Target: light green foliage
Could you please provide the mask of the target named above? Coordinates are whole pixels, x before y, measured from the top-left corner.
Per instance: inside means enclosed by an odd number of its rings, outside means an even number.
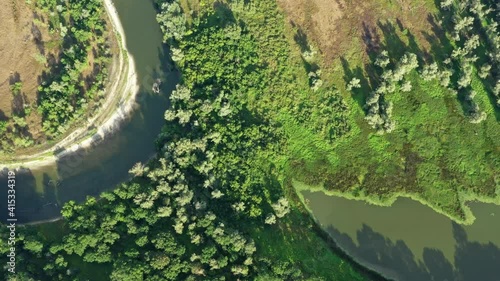
[[[391,63],[387,51],[382,51],[378,56],[374,64],[381,67],[383,71],[379,75],[383,79],[374,92],[371,92],[367,97],[365,106],[367,113],[365,119],[372,128],[376,129],[378,134],[388,133],[392,132],[396,127],[396,122],[391,118],[393,109],[393,103],[388,100],[387,96],[395,93],[398,89],[402,92],[410,92],[412,89],[412,85],[410,81],[406,81],[402,82],[406,75],[418,67],[418,60],[416,55],[412,53],[405,53],[395,64],[394,70],[389,67]],[[354,87],[348,87],[348,90],[352,90]]]
[[[41,65],[45,66],[47,62],[47,59],[43,54],[37,53],[33,55],[33,58]]]
[[[404,92],[410,92],[412,89],[412,85],[410,81],[405,81],[401,86],[401,91]]]
[[[21,93],[22,87],[22,82],[15,82],[14,84],[10,86],[11,91],[13,95],[17,95]]]
[[[164,41],[170,42],[173,40],[180,41],[186,32],[186,18],[183,11],[182,11],[178,1],[173,1],[171,2],[165,2],[161,4],[160,11],[161,11],[157,16],[157,20],[159,23],[164,35]]]
[[[0,135],[3,135],[8,129],[8,122],[6,121],[0,121]]]
[[[288,85],[295,71],[286,64],[270,66],[269,62],[289,60],[288,44],[284,37],[275,35],[282,33],[283,21],[274,2],[264,1],[248,4],[241,0],[231,5],[222,4],[205,6],[193,16],[191,30],[182,36],[172,35],[170,29],[164,29],[166,40],[178,49],[177,65],[182,73],[182,80],[170,97],[171,108],[164,114],[166,123],[158,139],[158,158],[146,166],[136,165],[130,171],[136,178],[103,195],[100,202],[90,196],[84,204],[67,203],[62,211],[68,229],[63,238],[50,248],[52,255],[77,257],[87,264],[94,263],[107,264],[111,269],[108,276],[112,280],[252,280],[261,275],[280,280],[303,280],[312,274],[329,281],[338,276],[352,280],[364,280],[362,276],[329,251],[325,251],[325,267],[304,267],[303,262],[310,264],[316,262],[315,255],[274,255],[262,250],[263,244],[255,231],[268,227],[288,228],[290,212],[300,212],[286,197],[281,176],[285,169],[277,165],[283,151],[281,145],[285,134],[277,122],[278,113],[266,113],[267,108],[277,106],[268,102],[271,97],[282,94],[285,100],[296,100],[295,94],[299,91],[301,102],[305,102],[307,95],[314,92],[309,87],[307,73],[300,67],[302,84],[300,89]],[[336,90],[317,88],[319,99],[303,106],[322,119],[319,123],[310,116],[302,121],[317,125],[317,129],[332,129],[328,137],[339,137],[345,129],[332,127],[345,124],[345,118],[328,125],[328,119],[347,113],[336,113],[337,107],[345,106]],[[324,250],[327,246],[310,229],[312,220],[304,221],[295,214],[292,228],[308,235],[308,242],[296,246],[299,252],[308,253],[304,248]],[[180,17],[177,0],[168,4],[159,3],[162,13],[159,20],[162,25],[170,18]],[[28,268],[40,276],[55,277],[63,272],[64,262],[60,262],[57,266],[42,272]],[[270,229],[276,239],[286,239],[283,234]],[[273,219],[265,216],[273,212],[274,224],[268,225]],[[285,81],[276,72],[285,72]],[[287,242],[283,240],[278,247],[284,247]],[[294,108],[296,104],[289,104],[285,108]]]
[[[14,116],[16,115],[12,116],[12,118],[14,122],[15,125],[21,128],[24,128],[28,125],[24,117]]]
[[[344,66],[345,75],[343,81],[339,81],[337,72],[325,77],[334,80],[337,84],[348,83],[355,77],[365,81],[359,89],[350,89],[356,100],[346,99],[349,107],[352,133],[337,140],[333,149],[328,149],[326,142],[307,135],[314,140],[314,149],[304,145],[295,149],[303,160],[294,170],[300,179],[309,183],[323,183],[326,188],[347,193],[364,198],[380,200],[398,193],[408,193],[418,196],[440,211],[459,221],[464,221],[462,194],[474,195],[480,197],[493,197],[497,189],[495,179],[499,169],[500,126],[497,99],[500,91],[493,76],[494,62],[498,52],[494,44],[484,44],[493,40],[482,37],[487,33],[470,30],[471,19],[463,20],[458,33],[454,31],[455,23],[466,17],[471,17],[475,27],[483,26],[493,36],[497,29],[491,17],[498,9],[478,20],[477,1],[447,1],[445,13],[454,13],[459,9],[454,5],[463,5],[461,17],[443,17],[443,28],[451,27],[440,43],[459,34],[460,40],[441,48],[435,47],[431,55],[435,62],[424,59],[418,49],[411,49],[417,56],[396,57],[403,52],[409,52],[410,46],[400,44],[407,42],[408,33],[394,34],[400,38],[390,42],[388,35],[385,48],[392,51],[382,51],[365,73],[376,74],[365,79],[354,71],[362,62],[353,62],[348,69],[339,62],[336,69]],[[363,117],[374,127],[382,127],[385,122],[381,113],[382,105],[392,103],[391,119],[397,125],[391,134],[376,135],[363,121]],[[411,84],[411,91],[405,92],[407,83]],[[499,9],[482,1],[488,8]],[[426,62],[417,67],[416,61]],[[454,58],[447,59],[454,52]],[[366,106],[362,108],[362,100]]]
[[[346,88],[349,92],[350,91],[355,88],[361,88],[360,81],[361,83],[361,80],[357,78],[354,77],[348,84]]]
[[[284,217],[288,212],[289,214],[290,208],[289,203],[287,199],[285,198],[280,198],[276,203],[272,204],[272,207],[277,217],[280,218]]]
[[[487,94],[492,95],[492,99],[496,100],[494,107],[498,104],[498,96],[495,91],[495,81],[498,77],[500,39],[497,20],[494,13],[498,13],[498,6],[493,5],[487,1],[475,0],[469,0],[457,2],[444,1],[441,5],[444,8],[443,13],[444,25],[453,25],[453,37],[455,47],[452,52],[453,65],[458,74],[457,84],[455,88],[458,94],[464,97],[464,110],[468,114],[470,122],[475,124],[483,122],[486,118],[487,114],[475,99],[471,98],[471,86],[475,73],[482,79],[484,84],[488,86]],[[492,79],[487,79],[489,75]]]
[[[438,77],[439,73],[439,71],[438,64],[434,62],[434,63],[428,65],[424,65],[423,67],[422,74],[421,72],[422,77],[425,81],[429,81]]]
[[[489,76],[490,73],[489,73],[492,67],[488,64],[484,64],[481,68],[479,74],[478,74],[480,78],[485,79]]]
[[[265,223],[267,224],[271,224],[271,225],[276,223],[276,216],[273,214],[268,214],[265,219]]]

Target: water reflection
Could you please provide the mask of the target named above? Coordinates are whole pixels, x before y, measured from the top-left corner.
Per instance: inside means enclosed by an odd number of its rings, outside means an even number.
[[[477,217],[476,223],[470,226],[462,226],[454,223],[445,217],[418,203],[408,199],[400,199],[391,207],[379,207],[366,204],[362,202],[327,196],[320,192],[303,192],[304,197],[317,220],[343,249],[362,264],[382,273],[389,277],[397,280],[420,281],[424,280],[447,281],[496,281],[500,280],[500,217],[490,215],[493,209],[500,210],[500,206],[476,203],[471,206]],[[485,230],[487,225],[487,231],[477,231],[481,229]],[[479,208],[481,212],[474,211]]]
[[[352,239],[331,225],[326,228],[329,234],[336,238],[342,237],[341,241],[342,247],[352,254],[363,263],[373,265],[380,271],[387,274],[391,277],[400,280],[417,281],[428,280],[453,281],[457,280],[468,281],[496,281],[500,280],[500,249],[492,243],[483,244],[469,240],[465,230],[462,226],[453,223],[453,238],[456,246],[454,264],[449,261],[440,250],[431,248],[424,248],[423,255],[423,261],[417,260],[404,241],[400,240],[394,241],[385,237],[380,233],[375,231],[370,227],[364,224],[362,228],[357,233],[356,238],[360,244],[355,244]]]

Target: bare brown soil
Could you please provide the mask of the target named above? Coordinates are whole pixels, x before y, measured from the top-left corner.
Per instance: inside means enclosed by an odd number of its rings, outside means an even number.
[[[43,72],[46,70],[46,66],[35,59],[35,55],[43,55],[48,58],[57,57],[58,47],[47,48],[47,45],[54,40],[50,35],[46,26],[42,24],[35,24],[34,20],[36,16],[30,7],[28,7],[24,0],[0,0],[0,38],[0,120],[9,120],[13,113],[25,110],[23,106],[32,105],[36,105],[37,97],[37,88]],[[35,111],[27,117],[29,131],[34,139],[41,137],[41,118]],[[10,86],[17,82],[22,82],[22,89],[20,94],[16,96],[12,95]]]
[[[328,65],[336,59],[350,53],[369,50],[377,48],[379,43],[384,41],[384,27],[387,34],[387,21],[389,20],[396,30],[400,32],[406,29],[413,35],[423,51],[427,51],[430,47],[423,32],[431,32],[432,26],[428,20],[430,13],[428,7],[432,6],[428,0],[400,0],[396,1],[380,0],[278,0],[279,5],[285,13],[288,21],[299,33],[303,33],[309,43],[318,47],[323,57],[323,62]]]

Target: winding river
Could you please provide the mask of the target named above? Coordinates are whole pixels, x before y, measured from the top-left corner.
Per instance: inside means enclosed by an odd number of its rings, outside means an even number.
[[[16,215],[19,223],[32,223],[56,219],[60,217],[61,205],[70,200],[83,201],[89,194],[94,196],[123,182],[129,177],[128,171],[136,162],[145,162],[155,154],[154,142],[164,123],[163,115],[168,105],[168,94],[175,86],[178,80],[178,74],[170,71],[168,51],[162,44],[162,34],[156,19],[156,13],[152,1],[122,0],[113,0],[114,4],[122,25],[129,54],[134,60],[139,92],[136,97],[137,107],[116,132],[86,149],[82,149],[58,159],[56,163],[29,169],[25,168],[16,172]],[[163,81],[160,94],[153,93],[151,89],[154,82],[158,77]],[[0,209],[7,210],[6,192],[1,192]],[[7,183],[6,174],[7,169],[0,171],[0,183]],[[4,222],[7,215],[7,211],[0,213],[0,217]]]
[[[302,195],[312,214],[337,243],[342,248],[358,262],[396,280],[425,281],[456,281],[500,281],[500,206],[481,203],[470,203],[476,220],[472,226],[460,226],[429,208],[409,199],[399,199],[390,207],[378,207],[317,192],[302,191]],[[61,206],[69,200],[83,201],[87,195],[96,195],[119,184],[128,178],[128,170],[137,162],[145,162],[155,153],[154,142],[163,124],[163,114],[168,105],[167,95],[178,81],[178,73],[170,71],[168,52],[161,43],[162,35],[159,27],[155,20],[155,11],[151,1],[126,0],[113,0],[126,36],[126,43],[129,53],[133,57],[140,91],[136,98],[138,107],[117,133],[90,147],[58,159],[57,163],[33,169],[24,169],[17,173],[16,210],[18,222],[29,223],[47,221],[59,218]],[[2,192],[0,203],[0,218],[6,220],[6,192]],[[151,90],[153,82],[159,77],[163,81],[161,94],[154,94]],[[6,187],[6,169],[0,172],[0,183]]]

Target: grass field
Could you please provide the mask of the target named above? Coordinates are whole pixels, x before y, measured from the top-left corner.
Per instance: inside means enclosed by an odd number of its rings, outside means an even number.
[[[405,14],[405,0],[398,4],[385,1],[369,1],[376,7],[395,12],[392,16],[387,15],[370,26],[363,18],[354,19],[344,15],[345,20],[350,20],[353,36],[344,39],[350,48],[344,50],[329,48],[322,38],[316,35],[321,26],[312,24],[303,19],[295,20],[304,22],[303,37],[309,38],[307,44],[318,47],[322,52],[318,63],[322,70],[324,86],[338,88],[347,107],[350,132],[332,143],[309,126],[302,126],[288,121],[289,150],[294,162],[291,174],[310,183],[323,183],[327,189],[380,203],[389,202],[397,195],[411,196],[424,202],[458,221],[472,222],[472,216],[467,216],[463,204],[464,200],[478,199],[497,202],[500,191],[500,136],[499,111],[493,104],[484,84],[477,75],[473,74],[472,87],[477,93],[475,99],[481,109],[489,116],[482,124],[472,124],[466,119],[463,99],[434,81],[424,81],[416,71],[410,73],[408,79],[414,87],[409,93],[399,92],[386,96],[394,105],[393,117],[398,128],[390,134],[379,135],[364,121],[365,113],[363,106],[369,92],[373,91],[376,83],[375,67],[371,65],[376,53],[387,49],[391,57],[400,57],[407,51],[417,54],[421,65],[442,60],[453,47],[447,35],[437,24],[438,16],[434,1],[415,1],[411,3],[420,14],[419,19]],[[360,78],[362,87],[351,92],[344,86],[354,77]],[[371,14],[365,14],[366,19],[378,15],[375,7]],[[287,6],[284,10],[291,17],[297,16]],[[297,26],[290,25],[289,33],[297,32]],[[324,3],[322,11],[331,4]],[[340,27],[346,22],[338,22]],[[365,30],[357,30],[362,25]]]

